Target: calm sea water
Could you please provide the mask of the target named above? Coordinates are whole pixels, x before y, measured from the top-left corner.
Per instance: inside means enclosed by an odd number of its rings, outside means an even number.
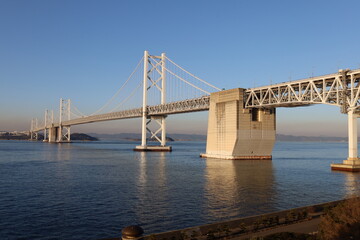
[[[51,144],[39,142],[0,141],[0,239],[94,239],[116,237],[125,225],[139,224],[149,233],[176,229],[301,206],[340,199],[358,192],[360,188],[360,174],[330,171],[330,162],[341,162],[347,155],[347,143],[325,143],[277,142],[273,154],[273,161],[237,161],[206,159],[200,159],[198,154],[205,151],[205,142],[178,142],[172,143],[174,151],[170,153],[146,153],[132,152],[135,142],[94,142],[63,144]]]

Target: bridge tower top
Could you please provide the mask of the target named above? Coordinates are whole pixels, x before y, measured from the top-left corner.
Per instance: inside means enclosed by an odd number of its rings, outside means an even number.
[[[60,98],[60,106],[59,121],[60,125],[61,125],[63,121],[69,121],[71,118],[71,101],[70,99],[66,99]]]

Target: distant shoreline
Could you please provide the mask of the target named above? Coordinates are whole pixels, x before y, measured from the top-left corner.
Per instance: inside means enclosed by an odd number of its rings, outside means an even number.
[[[26,141],[30,140],[30,135],[28,134],[18,134],[14,135],[8,132],[4,133],[6,134],[0,135],[0,140],[11,140]],[[75,141],[99,141],[99,139],[83,133],[74,133],[72,134],[71,135],[71,139]],[[44,137],[43,135],[39,135],[38,137],[38,141],[42,141]]]
[[[91,133],[87,134],[81,133],[72,133],[71,136],[71,140],[78,141],[131,141],[136,142],[141,141],[141,135],[137,133],[130,133],[108,134],[103,134]],[[292,135],[276,134],[276,142],[344,142],[344,143],[348,142],[347,137],[343,137],[305,136],[296,136]],[[206,141],[207,138],[206,135],[192,134],[167,134],[167,141],[170,142],[177,141],[181,142],[190,141]],[[27,134],[13,134],[9,132],[6,132],[0,135],[0,140],[29,140],[30,136]],[[43,136],[40,133],[39,140],[43,140]]]
[[[318,137],[310,136],[295,136],[291,135],[277,134],[276,137],[276,141],[280,142],[284,141],[287,142],[347,142],[347,137],[326,137],[322,136]],[[109,134],[105,134],[89,133],[89,135],[97,137],[100,141],[115,141],[119,140],[124,141],[124,140],[131,141],[141,141],[141,135],[137,133],[129,133]],[[167,136],[175,141],[207,141],[207,135],[194,134],[167,134]]]

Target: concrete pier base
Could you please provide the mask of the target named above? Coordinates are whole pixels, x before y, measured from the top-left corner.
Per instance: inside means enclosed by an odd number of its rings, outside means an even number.
[[[238,156],[226,155],[212,154],[208,154],[204,153],[199,155],[201,156],[199,157],[206,158],[215,158],[219,159],[236,160],[272,160],[272,155],[264,156]]]
[[[207,138],[206,153],[199,155],[202,157],[238,160],[272,160],[272,151],[275,141],[275,137],[276,125],[275,120],[276,114],[274,108],[256,108],[248,109],[244,108],[244,99],[245,89],[239,88],[212,93],[210,96],[210,102],[208,126]]]
[[[146,151],[163,152],[170,152],[172,151],[172,147],[170,146],[137,146],[132,150],[137,151]]]
[[[57,141],[58,137],[58,127],[51,127],[50,129],[49,127],[48,134],[48,141],[49,143],[53,143]]]
[[[354,111],[353,109],[347,112],[348,116],[348,144],[349,152],[348,159],[344,160],[342,164],[331,164],[331,169],[334,170],[353,172],[360,172],[360,159],[358,156],[358,142],[357,123],[357,119],[359,115],[359,114]]]
[[[342,171],[355,172],[360,172],[360,159],[358,158],[348,158],[346,161],[345,159],[341,165],[341,163],[337,164],[331,164],[331,169],[334,170]]]

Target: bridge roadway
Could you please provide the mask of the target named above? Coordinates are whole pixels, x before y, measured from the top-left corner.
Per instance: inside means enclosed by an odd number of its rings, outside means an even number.
[[[151,106],[147,106],[147,116],[151,117],[156,116],[160,116],[173,114],[203,111],[209,110],[209,106],[210,96],[204,96],[199,98],[189,99],[182,101],[173,102]],[[137,108],[133,109],[114,112],[89,116],[78,118],[62,122],[61,126],[70,126],[90,123],[97,122],[114,120],[134,118],[138,118],[142,117],[143,108]],[[41,131],[45,128],[55,127],[59,127],[59,123],[55,123],[47,126],[43,126],[34,130],[35,131]]]
[[[349,110],[355,110],[359,107],[360,87],[360,68],[353,70],[341,70],[337,73],[331,74],[299,80],[286,82],[277,84],[247,89],[245,92],[245,108],[263,108],[286,107],[292,107],[303,106],[313,104],[325,104],[334,105],[342,107],[342,112],[345,113]],[[168,103],[151,106],[147,106],[147,117],[160,116],[174,114],[209,110],[210,100],[210,96],[203,96],[203,97]],[[61,122],[63,126],[70,126],[105,121],[142,117],[142,107],[133,109],[83,117]],[[35,132],[40,131],[50,127],[59,127],[59,122],[54,124],[40,127],[34,129]]]

